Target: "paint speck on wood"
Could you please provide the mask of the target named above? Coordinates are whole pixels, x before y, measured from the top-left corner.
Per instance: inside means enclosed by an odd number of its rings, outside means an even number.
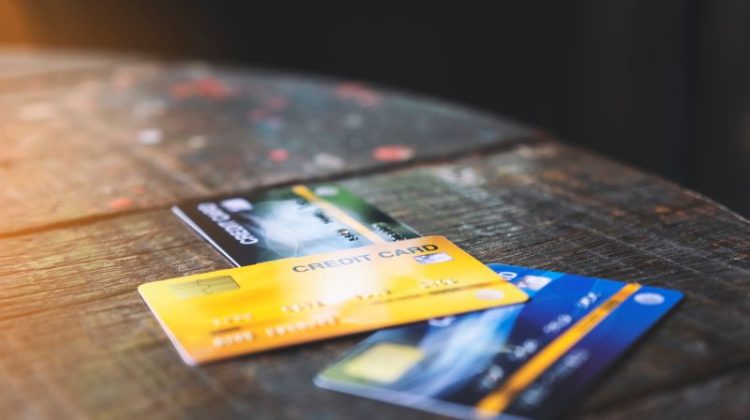
[[[415,154],[412,148],[402,145],[383,145],[385,146],[380,146],[373,150],[373,156],[376,160],[385,162],[404,161],[412,158]]]
[[[280,148],[275,148],[277,149],[273,149],[268,152],[268,156],[269,160],[273,161],[278,163],[286,161],[289,157],[289,153],[288,150]]]
[[[147,145],[156,145],[161,143],[163,134],[161,130],[154,128],[147,129],[141,130],[137,133],[137,139],[140,144]]]
[[[321,167],[329,168],[334,169],[339,169],[344,167],[345,163],[343,159],[335,155],[327,153],[319,153],[314,156],[313,160],[315,164]]]
[[[211,77],[205,77],[194,80],[173,84],[170,88],[170,92],[173,98],[178,99],[185,99],[198,96],[214,99],[223,99],[231,96],[231,90],[229,86],[219,79]]]
[[[363,107],[373,107],[379,105],[380,101],[380,96],[373,90],[361,83],[340,83],[336,89],[336,95],[341,99],[353,101]]]
[[[118,197],[109,201],[108,205],[111,209],[116,210],[123,210],[131,208],[133,205],[133,200],[128,197]]]

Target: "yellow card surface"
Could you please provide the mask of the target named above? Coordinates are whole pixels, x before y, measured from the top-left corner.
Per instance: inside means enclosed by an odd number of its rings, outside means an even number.
[[[444,237],[429,236],[309,256],[277,260],[253,265],[143,284],[137,289],[170,338],[185,362],[192,365],[229,357],[338,336],[526,301],[525,294]]]

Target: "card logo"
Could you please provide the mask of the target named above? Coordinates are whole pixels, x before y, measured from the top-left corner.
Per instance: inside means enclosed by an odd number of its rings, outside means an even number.
[[[548,277],[528,275],[522,277],[520,281],[516,284],[520,288],[525,289],[533,291],[538,291],[545,287],[546,285],[550,283],[552,279]]]
[[[665,300],[663,296],[659,294],[655,293],[649,293],[643,292],[645,293],[639,293],[634,296],[634,300],[638,303],[644,305],[653,306],[662,304]]]
[[[435,253],[424,255],[417,256],[413,257],[415,261],[421,264],[432,264],[446,262],[454,260],[450,255],[444,252],[439,253]]]
[[[238,197],[224,200],[220,203],[223,208],[232,213],[236,212],[253,210],[253,206],[251,202],[244,198]]]
[[[504,280],[509,281],[515,279],[518,275],[517,273],[509,271],[505,271],[498,273]]]

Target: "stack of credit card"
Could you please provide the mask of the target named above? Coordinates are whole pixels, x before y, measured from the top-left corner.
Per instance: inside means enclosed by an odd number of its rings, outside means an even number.
[[[523,418],[552,418],[560,416],[619,356],[683,298],[680,292],[641,285],[498,264],[485,265],[442,236],[423,236],[336,184],[303,185],[184,203],[174,207],[172,211],[239,268],[235,268],[142,284],[138,290],[185,362],[191,365],[344,335],[383,328],[315,377],[315,384],[324,388],[461,418],[512,416]]]

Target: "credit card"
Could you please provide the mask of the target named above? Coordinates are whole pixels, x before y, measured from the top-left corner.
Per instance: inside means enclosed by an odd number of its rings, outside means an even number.
[[[243,195],[230,195],[210,200],[189,201],[173,207],[172,211],[232,262],[235,266],[243,266],[271,260],[301,256],[419,237],[413,229],[397,221],[352,193],[335,184],[317,184],[312,186],[299,185],[262,191]]]
[[[525,301],[528,297],[520,289],[499,277],[491,270],[444,237],[430,236],[308,256],[277,260],[253,265],[143,284],[137,289],[166,332],[186,363],[197,364],[214,360],[348,334]]]
[[[321,387],[460,418],[522,418],[545,419],[558,417],[580,398],[597,377],[684,297],[680,292],[636,284],[491,263],[491,268],[529,294],[531,299],[527,303],[431,320],[427,322],[380,331],[363,341],[340,361],[320,373],[314,381]]]

